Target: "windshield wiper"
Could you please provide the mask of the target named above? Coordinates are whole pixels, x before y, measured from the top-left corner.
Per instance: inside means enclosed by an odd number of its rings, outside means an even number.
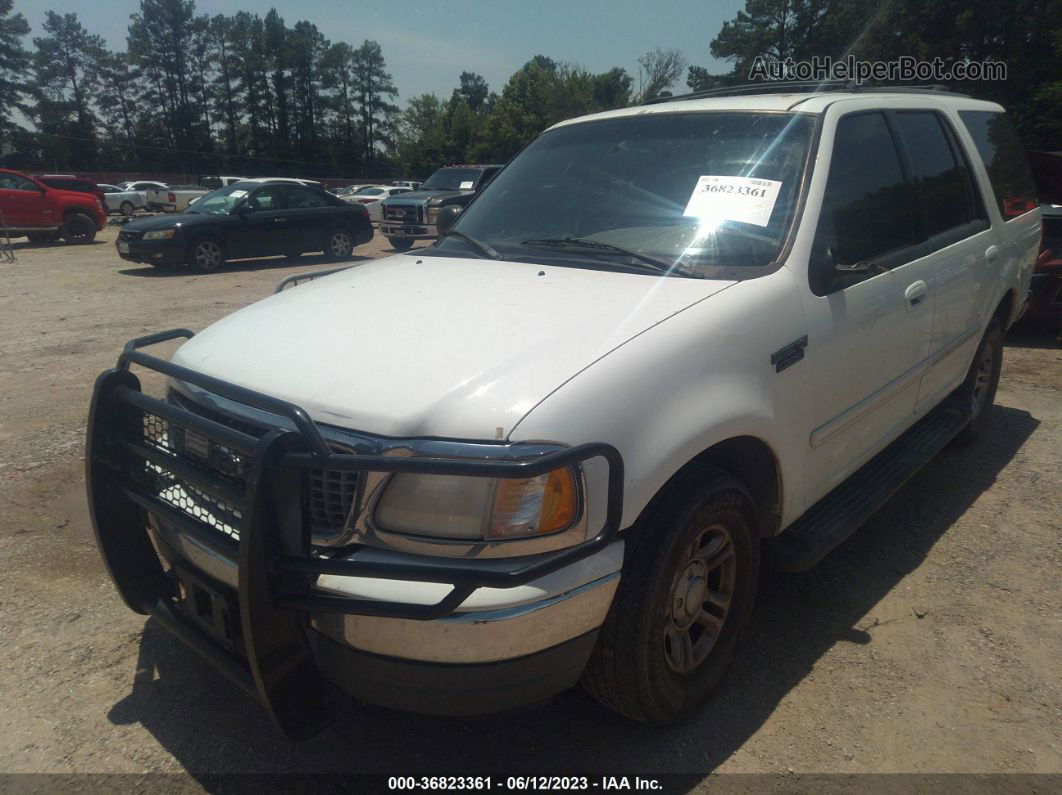
[[[668,273],[676,271],[682,272],[677,267],[657,258],[610,244],[583,238],[567,237],[565,238],[554,238],[532,239],[522,241],[522,245],[534,245],[559,248],[579,248],[623,255],[633,258],[651,267],[654,272]]]
[[[445,232],[437,238],[436,243],[449,236],[457,237],[465,241],[475,248],[488,258],[495,260],[501,259],[501,254],[487,243],[478,240],[460,231],[451,229]]]

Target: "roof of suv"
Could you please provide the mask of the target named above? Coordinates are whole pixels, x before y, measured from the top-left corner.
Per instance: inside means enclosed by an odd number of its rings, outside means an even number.
[[[820,114],[836,102],[858,100],[875,100],[883,107],[914,106],[1003,111],[1002,107],[996,103],[974,99],[965,95],[941,91],[914,90],[908,91],[868,89],[863,90],[810,92],[804,91],[779,91],[775,93],[759,93],[663,98],[644,104],[580,117],[559,122],[554,128],[572,124],[618,117],[665,113],[724,111],[800,112]]]

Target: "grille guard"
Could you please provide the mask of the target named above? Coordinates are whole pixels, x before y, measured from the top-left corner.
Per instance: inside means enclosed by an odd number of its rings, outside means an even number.
[[[187,329],[174,329],[130,340],[113,368],[102,373],[96,381],[87,428],[86,475],[90,512],[97,544],[109,574],[123,600],[135,612],[151,615],[244,689],[258,697],[283,733],[296,739],[312,736],[331,720],[324,687],[305,637],[308,610],[431,621],[449,615],[478,587],[509,588],[522,585],[600,551],[616,538],[622,514],[623,460],[616,447],[594,442],[526,459],[463,460],[429,457],[395,457],[333,452],[306,411],[301,407],[146,354],[140,348],[195,335]],[[511,569],[486,568],[476,560],[411,556],[408,562],[357,561],[312,556],[304,499],[304,477],[310,469],[458,475],[476,477],[527,478],[599,457],[608,463],[605,521],[595,537],[537,560],[518,560]],[[204,546],[238,561],[238,598],[244,655],[231,654],[186,619],[176,605],[173,581],[166,573],[146,529],[145,511],[175,525]],[[295,428],[273,428],[258,438],[142,393],[139,380],[129,369],[133,364],[198,386],[226,398],[287,419]],[[149,412],[252,458],[242,495],[228,484],[145,442],[143,416]],[[163,467],[212,497],[237,503],[241,515],[238,543],[164,501],[137,482],[132,473],[145,462]],[[313,589],[317,576],[326,574],[452,584],[452,589],[438,604],[418,605],[319,594]]]

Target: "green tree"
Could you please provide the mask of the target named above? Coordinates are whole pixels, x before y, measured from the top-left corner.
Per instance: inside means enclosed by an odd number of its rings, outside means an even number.
[[[8,132],[11,125],[11,110],[24,108],[23,99],[25,94],[30,62],[30,55],[23,47],[22,40],[31,30],[22,13],[13,13],[13,0],[0,0],[0,157],[1,159],[10,141]]]
[[[392,77],[386,70],[386,63],[380,46],[376,41],[366,40],[355,52],[353,75],[353,86],[361,117],[361,137],[363,142],[366,162],[372,162],[378,158],[380,147],[389,143],[394,135],[394,118],[399,108],[391,101],[398,97],[398,91],[392,81]]]
[[[200,141],[196,140],[196,122],[202,117],[194,100],[194,80],[189,64],[189,53],[192,49],[195,32],[195,5],[193,0],[141,0],[139,11],[132,15],[128,36],[128,50],[132,63],[143,70],[148,79],[143,103],[150,105],[155,102],[155,109],[163,113],[167,126],[165,135],[172,145],[181,150],[193,150]]]
[[[96,118],[91,99],[97,93],[100,63],[107,53],[102,38],[87,31],[73,12],[63,15],[48,10],[43,25],[45,36],[34,38],[33,74],[37,101],[31,112],[38,129],[53,136],[54,140],[50,145],[52,160],[61,158],[75,168],[92,169],[96,164]]]

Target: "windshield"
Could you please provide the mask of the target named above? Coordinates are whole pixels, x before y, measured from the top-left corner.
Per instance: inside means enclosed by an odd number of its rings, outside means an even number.
[[[361,189],[357,191],[357,195],[380,195],[386,192],[383,188],[375,187],[367,187]]]
[[[247,188],[241,188],[237,183],[210,192],[197,199],[194,204],[189,207],[186,212],[200,214],[225,214],[229,212],[248,195]]]
[[[437,171],[421,186],[422,190],[438,189],[443,190],[470,190],[474,188],[482,173],[482,169],[468,168],[444,168]]]
[[[656,113],[570,125],[544,133],[507,166],[457,220],[454,229],[494,248],[505,258],[544,261],[553,257],[619,261],[651,258],[680,275],[706,277],[718,266],[764,266],[777,258],[792,222],[814,126],[810,117],[793,113]],[[440,252],[468,253],[468,243],[455,234],[438,242]]]

